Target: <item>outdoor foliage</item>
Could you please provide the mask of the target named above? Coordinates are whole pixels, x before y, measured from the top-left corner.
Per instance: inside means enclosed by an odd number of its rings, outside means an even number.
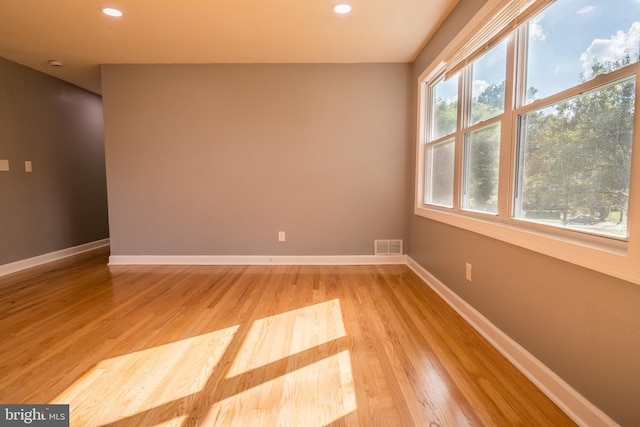
[[[521,116],[520,141],[524,148],[522,179],[522,210],[528,217],[539,218],[555,211],[565,225],[571,215],[586,214],[604,222],[612,210],[620,212],[618,222],[622,222],[628,206],[628,197],[635,95],[635,79],[631,78],[596,89],[546,108]],[[589,78],[621,68],[631,63],[631,58],[627,56],[620,61],[605,63],[594,62]],[[583,76],[581,81],[586,81],[588,77]]]
[[[521,198],[520,217],[556,220],[566,224],[569,218],[579,214],[590,215],[597,221],[605,221],[612,212],[617,212],[616,223],[626,222],[628,203],[635,93],[635,78],[631,77],[590,91],[547,107],[519,116],[520,143],[519,181]],[[499,163],[500,124],[482,128],[465,136],[464,193],[463,208],[496,213]],[[490,84],[472,103],[472,124],[503,113],[505,81],[498,84]],[[437,98],[434,103],[434,123],[437,135],[444,135],[456,131],[457,101]],[[628,56],[614,62],[594,62],[588,75],[580,76],[583,82],[626,66],[639,59]],[[537,90],[531,87],[527,91],[528,100],[536,96]]]
[[[500,148],[500,123],[479,129],[474,132],[467,134],[465,144],[465,195],[464,208],[493,213],[497,212],[499,166]],[[476,99],[472,99],[472,124],[500,115],[504,110],[505,81],[498,84],[490,84]]]

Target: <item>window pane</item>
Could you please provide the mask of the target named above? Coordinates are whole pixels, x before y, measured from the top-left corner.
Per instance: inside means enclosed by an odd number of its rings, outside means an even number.
[[[430,146],[429,145],[427,153],[425,202],[431,204],[439,205],[449,207],[453,207],[454,149],[455,148],[454,139]]]
[[[458,91],[458,75],[446,80],[441,80],[432,87],[432,96],[431,107],[432,117],[431,136],[430,140],[434,140],[452,133],[456,131],[457,127]]]
[[[506,39],[472,63],[472,80],[471,125],[498,115],[503,113],[504,109],[505,83],[506,75]]]
[[[583,229],[593,232],[623,237],[627,237],[627,216],[635,97],[635,76],[548,107],[521,115],[519,119],[520,146],[519,189],[515,212],[516,217],[558,226]]]
[[[640,2],[636,0],[616,0],[614,5],[610,0],[563,0],[555,2],[529,22],[527,69],[526,83],[527,91],[526,102],[547,97],[604,73],[638,61],[640,34]]]
[[[490,213],[497,213],[497,202],[500,148],[500,122],[470,133],[466,135],[465,144],[464,195],[462,208]]]

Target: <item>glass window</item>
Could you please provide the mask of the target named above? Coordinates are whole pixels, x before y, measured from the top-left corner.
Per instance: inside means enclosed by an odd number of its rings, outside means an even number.
[[[608,0],[557,0],[516,29],[508,25],[491,34],[501,14],[488,18],[477,34],[461,34],[471,41],[495,33],[496,45],[492,37],[476,45],[481,49],[490,48],[480,55],[478,50],[466,52],[467,43],[457,52],[427,70],[433,77],[423,83],[431,89],[422,104],[426,139],[418,149],[423,158],[418,179],[424,186],[421,194],[417,193],[416,214],[479,233],[628,280],[640,281],[640,216],[636,215],[640,194],[630,178],[640,172],[631,170],[640,165],[640,152],[633,150],[634,141],[639,139],[635,109],[639,102],[637,88],[640,70],[640,0],[617,0],[614,5]],[[442,72],[459,69],[459,77],[444,81],[434,67],[442,67]],[[446,206],[450,209],[431,209],[430,205]],[[466,55],[457,63],[461,51]]]
[[[466,136],[465,147],[464,190],[463,205],[464,209],[479,211],[489,213],[497,213],[498,183],[500,147],[500,122],[470,133]]]
[[[428,165],[426,165],[426,170],[430,172],[426,175],[425,198],[425,202],[431,204],[449,207],[453,207],[454,173],[454,158],[455,148],[454,139],[429,146],[427,156]]]
[[[612,4],[610,0],[563,0],[555,2],[529,22],[526,66],[526,86],[527,90],[526,103],[558,93],[613,68],[619,68],[622,63],[628,64],[638,61],[640,41],[640,2],[633,0],[620,0]]]
[[[458,77],[455,76],[447,80],[442,79],[432,86],[432,92],[431,112],[432,112],[431,140],[435,140],[439,138],[450,134],[456,131],[457,127],[458,95]]]
[[[472,67],[471,123],[471,125],[483,121],[501,114],[504,112],[506,73],[506,39],[477,60],[473,62]]]
[[[522,114],[519,119],[521,163],[518,169],[519,192],[515,209],[515,217],[551,225],[582,229],[592,232],[622,237],[627,237],[628,202],[635,94],[635,77],[611,84],[547,107]]]

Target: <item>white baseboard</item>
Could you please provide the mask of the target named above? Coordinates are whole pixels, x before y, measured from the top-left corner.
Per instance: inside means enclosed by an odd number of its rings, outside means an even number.
[[[107,246],[111,243],[109,238],[92,242],[69,248],[18,261],[7,264],[0,265],[0,277],[47,263],[65,258],[92,250]]]
[[[604,426],[610,427],[619,425],[579,393],[530,353],[493,324],[479,312],[452,291],[434,276],[411,258],[407,256],[407,265],[429,286],[439,295],[478,332],[486,339],[561,409],[580,426],[587,426],[591,427]]]
[[[108,265],[375,265],[406,264],[406,255],[383,256],[363,255],[361,256],[110,256]]]

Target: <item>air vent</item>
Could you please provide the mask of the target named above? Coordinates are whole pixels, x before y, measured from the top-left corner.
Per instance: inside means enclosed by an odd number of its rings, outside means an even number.
[[[375,240],[374,244],[375,248],[375,255],[401,255],[403,252],[403,240]]]

